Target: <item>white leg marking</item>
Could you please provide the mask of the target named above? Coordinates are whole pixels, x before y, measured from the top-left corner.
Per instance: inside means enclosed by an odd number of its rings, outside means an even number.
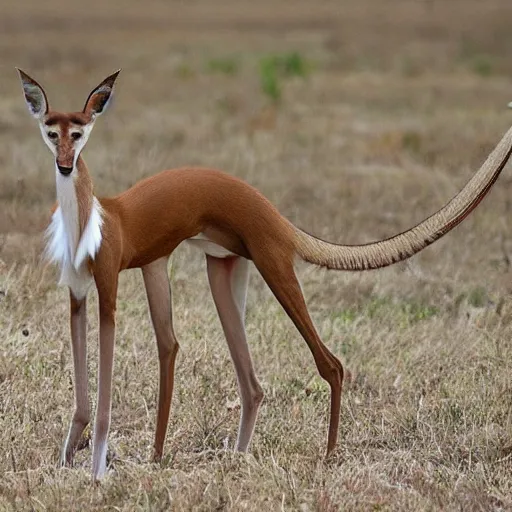
[[[93,478],[96,480],[100,480],[105,475],[106,469],[107,445],[106,439],[102,439],[99,441],[94,440],[94,446],[95,456],[93,460]],[[97,437],[95,433],[95,438]]]

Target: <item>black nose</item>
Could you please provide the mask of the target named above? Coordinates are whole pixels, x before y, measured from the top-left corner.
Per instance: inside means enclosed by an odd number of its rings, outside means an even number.
[[[57,166],[61,174],[66,176],[70,174],[72,172],[73,168],[74,167],[67,167],[57,164]]]

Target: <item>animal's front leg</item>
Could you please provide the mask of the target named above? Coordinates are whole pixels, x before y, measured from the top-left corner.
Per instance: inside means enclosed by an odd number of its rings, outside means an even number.
[[[87,359],[86,326],[86,297],[78,301],[70,291],[70,319],[71,335],[74,370],[75,410],[71,422],[67,438],[62,449],[61,460],[61,464],[72,465],[75,451],[81,436],[90,419],[88,392]]]
[[[94,481],[100,479],[104,474],[106,470],[107,441],[110,423],[111,411],[111,393],[115,335],[115,317],[117,286],[117,276],[116,282],[108,287],[104,288],[98,288],[100,325],[99,342],[98,394],[93,443],[93,453],[92,472]]]

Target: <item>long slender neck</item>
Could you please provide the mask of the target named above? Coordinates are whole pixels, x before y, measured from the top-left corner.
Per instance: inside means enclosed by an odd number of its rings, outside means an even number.
[[[86,165],[82,157],[80,155],[76,164],[76,168],[70,176],[64,176],[57,172],[56,180],[57,196],[58,203],[61,210],[63,222],[67,237],[71,259],[75,256],[77,249],[90,217],[93,205],[93,184]]]

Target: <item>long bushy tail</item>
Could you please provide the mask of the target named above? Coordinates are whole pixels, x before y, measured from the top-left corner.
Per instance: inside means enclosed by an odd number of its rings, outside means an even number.
[[[411,229],[387,239],[362,245],[338,245],[317,238],[295,227],[296,247],[298,255],[307,262],[337,270],[363,270],[381,268],[406,259],[417,253],[443,236],[465,219],[485,196],[495,182],[510,157],[512,150],[512,128],[510,128],[488,157],[480,169],[457,195],[438,211]]]

